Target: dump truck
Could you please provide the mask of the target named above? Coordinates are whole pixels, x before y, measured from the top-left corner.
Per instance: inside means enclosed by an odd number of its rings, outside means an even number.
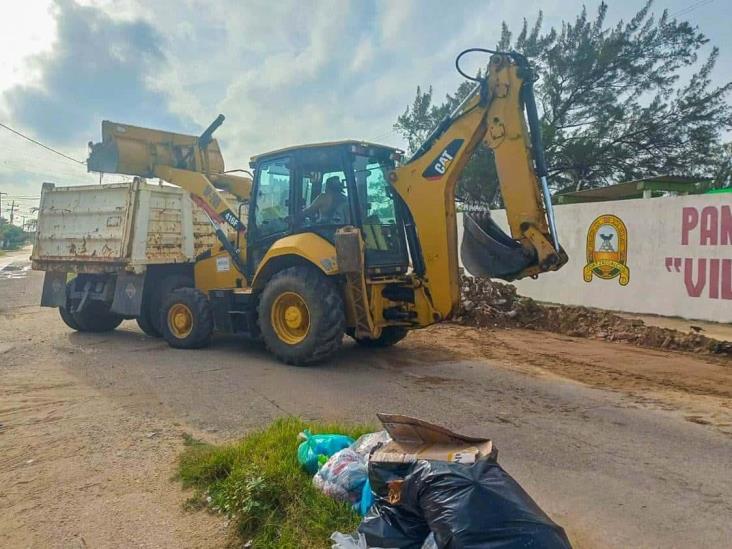
[[[205,212],[191,200],[189,193],[171,185],[149,184],[138,177],[123,183],[59,187],[50,182],[42,185],[37,232],[31,257],[33,269],[46,271],[41,302],[43,306],[58,307],[65,323],[75,330],[98,332],[113,329],[125,319],[136,319],[141,329],[149,335],[160,336],[159,319],[160,296],[193,283],[193,267],[197,259],[208,253],[218,240]],[[76,305],[73,313],[67,306],[70,301]]]

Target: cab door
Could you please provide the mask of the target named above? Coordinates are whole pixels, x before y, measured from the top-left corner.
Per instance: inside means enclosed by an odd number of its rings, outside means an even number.
[[[294,178],[293,162],[291,156],[287,155],[261,160],[257,165],[252,194],[253,199],[249,212],[249,232],[247,240],[247,267],[250,277],[255,271],[260,261],[272,244],[293,231],[292,222],[293,187],[292,182]]]

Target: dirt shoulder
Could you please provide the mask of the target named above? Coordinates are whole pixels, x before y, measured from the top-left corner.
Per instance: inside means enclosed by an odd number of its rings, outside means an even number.
[[[521,329],[481,329],[451,324],[443,324],[412,333],[403,344],[413,346],[414,352],[426,356],[459,356],[465,358],[487,358],[507,369],[537,376],[556,375],[594,387],[626,393],[638,406],[680,411],[688,421],[718,428],[722,432],[732,436],[732,359],[720,356],[648,349],[622,343],[614,343],[545,332]]]
[[[181,508],[186,496],[171,478],[182,443],[183,428],[166,418],[165,414],[150,416],[125,408],[68,374],[62,364],[89,350],[73,344],[58,325],[36,326],[33,332],[28,330],[30,320],[39,314],[35,306],[0,316],[0,378],[0,495],[0,547],[204,547],[223,546],[228,535],[222,519],[203,513],[188,513]]]

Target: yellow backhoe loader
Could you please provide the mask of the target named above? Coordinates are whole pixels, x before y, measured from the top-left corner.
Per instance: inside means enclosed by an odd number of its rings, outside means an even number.
[[[168,285],[153,310],[142,304],[139,315],[154,315],[149,320],[173,348],[197,348],[209,344],[213,331],[261,337],[270,351],[288,364],[305,365],[331,357],[339,348],[345,333],[364,346],[389,346],[404,338],[408,331],[451,318],[459,304],[460,291],[455,192],[457,182],[474,149],[482,142],[493,150],[511,235],[505,234],[488,216],[466,214],[461,258],[471,273],[513,280],[560,268],[568,259],[561,249],[553,216],[529,62],[520,54],[471,49],[492,54],[485,77],[474,78],[459,72],[477,83],[473,91],[434,131],[410,159],[396,148],[359,141],[346,141],[290,147],[252,157],[253,179],[226,174],[218,144],[211,136],[224,119],[220,116],[199,138],[104,121],[101,143],[92,145],[87,168],[92,171],[158,178],[189,191],[195,202],[204,208],[215,228],[221,244],[198,257],[186,284]],[[246,222],[237,208],[219,191],[224,189],[249,202]]]

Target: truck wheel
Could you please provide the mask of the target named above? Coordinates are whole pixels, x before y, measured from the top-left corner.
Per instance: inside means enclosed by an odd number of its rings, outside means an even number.
[[[149,307],[142,306],[140,314],[136,319],[138,326],[145,334],[149,336],[158,338],[162,336],[161,332],[158,330],[152,320],[152,316]]]
[[[359,345],[371,348],[382,348],[389,347],[394,345],[406,337],[408,330],[405,328],[394,326],[390,326],[382,329],[381,335],[377,339],[363,338],[354,338]]]
[[[91,301],[84,306],[84,308],[80,311],[73,313],[73,318],[78,326],[78,330],[82,332],[90,332],[97,333],[110,331],[115,329],[123,320],[122,316],[112,313],[109,309],[111,305],[98,301]]]
[[[80,331],[80,327],[74,317],[72,313],[69,312],[65,305],[59,308],[59,313],[61,318],[65,324],[73,330]]]
[[[335,283],[314,269],[306,267],[291,267],[276,274],[267,284],[261,296],[258,307],[258,322],[262,337],[267,347],[279,360],[292,365],[305,366],[330,357],[340,348],[345,328],[345,316],[343,299]]]
[[[164,299],[173,291],[182,288],[189,288],[194,286],[194,281],[189,275],[171,274],[162,279],[143,300],[140,316],[138,319],[138,326],[148,335],[155,337],[161,337],[163,334],[163,324],[161,324],[161,310]]]
[[[67,326],[76,331],[80,331],[80,327],[78,323],[75,319],[73,315],[70,311],[71,304],[68,297],[71,291],[71,287],[74,281],[70,281],[66,283],[66,302],[64,306],[59,307],[59,313],[62,320]]]
[[[185,349],[201,348],[210,344],[214,326],[211,306],[205,294],[199,290],[192,288],[180,288],[173,291],[162,301],[160,317],[160,324],[162,328],[162,335],[171,347]]]

